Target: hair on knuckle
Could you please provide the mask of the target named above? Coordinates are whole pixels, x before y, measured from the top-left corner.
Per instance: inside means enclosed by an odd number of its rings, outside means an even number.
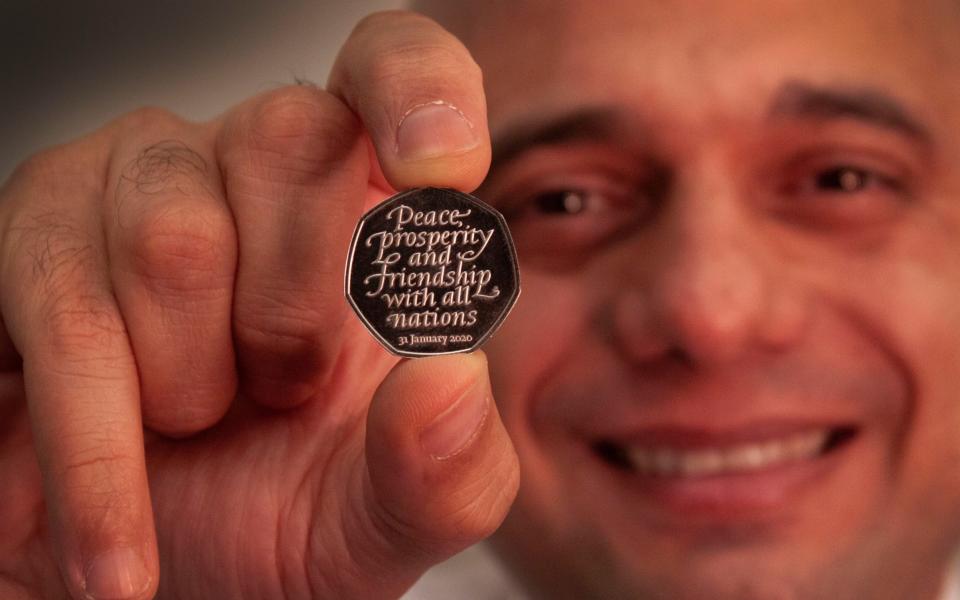
[[[42,325],[40,337],[60,360],[49,367],[68,371],[75,376],[97,376],[101,369],[87,368],[92,360],[101,366],[107,363],[114,365],[124,361],[123,349],[116,345],[126,334],[124,322],[106,288],[104,276],[99,270],[100,256],[97,248],[80,229],[53,212],[42,212],[25,218],[12,229],[16,234],[19,256],[15,273],[25,281],[23,304],[27,305]]]
[[[69,288],[80,281],[89,280],[87,275],[94,267],[98,254],[94,244],[81,229],[54,211],[44,211],[18,217],[8,226],[7,254],[17,257],[13,260],[19,264],[15,271],[19,277],[29,277],[30,288],[39,287],[43,295],[54,293],[59,289]]]
[[[129,194],[157,195],[173,193],[183,196],[214,196],[207,183],[208,177],[208,164],[202,155],[181,141],[173,139],[169,139],[147,145],[130,161],[122,169],[117,183],[116,192],[118,211]]]

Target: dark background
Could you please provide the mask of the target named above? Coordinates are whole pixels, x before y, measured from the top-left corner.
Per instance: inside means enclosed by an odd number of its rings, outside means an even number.
[[[287,0],[272,2],[261,0],[172,0],[168,1],[110,0],[31,2],[27,0],[0,0],[0,182],[23,159],[41,148],[74,138],[99,126],[114,117],[144,105],[163,106],[191,119],[208,119],[248,96],[301,77],[322,84],[337,50],[358,18],[372,11],[400,6],[400,0]]]

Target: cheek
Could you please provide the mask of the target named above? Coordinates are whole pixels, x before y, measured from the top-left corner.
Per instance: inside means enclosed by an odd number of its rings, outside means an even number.
[[[960,253],[957,248],[960,232],[930,219],[911,228],[912,233],[903,236],[887,255],[867,261],[867,271],[871,276],[865,279],[859,295],[865,312],[881,328],[913,379],[914,413],[913,436],[918,442],[948,425],[951,431],[949,450],[960,449],[960,438],[954,433],[960,423],[960,404],[957,400],[956,375],[960,360]]]
[[[500,330],[485,347],[489,359],[491,380],[498,408],[520,458],[522,470],[521,496],[514,508],[532,503],[540,513],[539,518],[553,522],[559,515],[547,514],[555,503],[549,500],[561,488],[554,456],[547,448],[533,418],[535,410],[534,402],[539,390],[563,373],[562,366],[569,356],[576,352],[589,324],[589,303],[584,292],[583,279],[575,275],[555,276],[528,270],[521,273],[522,292],[514,309]]]
[[[898,508],[891,512],[890,527],[912,532],[917,539],[940,540],[940,545],[916,543],[917,551],[925,546],[947,554],[960,534],[960,394],[957,387],[957,373],[960,366],[960,257],[953,247],[960,238],[950,234],[951,240],[932,234],[942,229],[932,224],[924,237],[918,236],[910,246],[909,260],[903,260],[888,271],[883,293],[878,287],[871,306],[877,315],[886,315],[887,325],[902,351],[902,355],[914,379],[913,405],[910,417],[902,426],[902,452],[900,456],[896,502]]]
[[[587,325],[589,313],[582,282],[576,275],[556,276],[528,270],[521,273],[522,291],[517,303],[502,327],[484,348],[489,356],[491,379],[498,402],[505,411],[505,418],[517,418],[526,410],[512,405],[518,402],[526,402],[534,390],[552,377],[555,365],[575,348]]]
[[[905,413],[895,422],[889,424],[897,441],[895,501],[899,509],[890,512],[889,528],[918,531],[918,523],[960,523],[960,394],[957,390],[956,377],[960,363],[960,234],[953,218],[931,211],[912,215],[887,242],[870,251],[861,253],[826,253],[808,262],[819,281],[820,293],[872,331],[909,377],[910,391]],[[929,534],[943,536],[943,532]]]
[[[569,502],[559,501],[566,493],[558,458],[534,418],[536,411],[535,401],[540,391],[564,373],[564,368],[589,335],[591,302],[583,274],[552,275],[529,269],[521,269],[522,291],[517,303],[502,327],[484,348],[488,355],[494,396],[521,463],[521,489],[509,515],[492,540],[508,564],[521,565],[531,572],[544,568],[544,547],[566,549],[564,534],[576,517],[570,510]],[[532,556],[540,557],[530,564]]]
[[[885,313],[891,330],[903,349],[903,355],[914,378],[914,407],[909,430],[905,435],[902,476],[906,501],[931,511],[938,502],[955,517],[960,517],[960,395],[956,384],[960,358],[960,256],[946,244],[935,244],[935,238],[927,238],[928,254],[913,261],[905,261],[892,270],[887,280],[887,294],[877,294],[886,300]]]

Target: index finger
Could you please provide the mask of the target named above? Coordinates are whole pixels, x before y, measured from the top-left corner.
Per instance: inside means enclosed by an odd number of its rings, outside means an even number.
[[[44,483],[45,509],[50,516],[50,541],[67,587],[74,598],[144,599],[153,596],[157,587],[158,557],[145,461],[137,365],[126,332],[125,323],[110,286],[97,206],[101,197],[103,134],[99,133],[28,161],[14,177],[8,194],[3,197],[2,264],[0,268],[0,304],[10,337],[23,359],[23,378],[36,452]]]
[[[407,11],[387,11],[368,16],[357,25],[338,55],[328,82],[328,91],[342,98],[362,120],[373,141],[381,168],[388,182],[397,189],[425,186],[449,187],[470,192],[482,182],[490,165],[490,144],[481,71],[461,42],[429,18]]]

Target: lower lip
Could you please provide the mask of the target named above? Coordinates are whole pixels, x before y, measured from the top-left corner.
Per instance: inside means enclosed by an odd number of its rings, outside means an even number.
[[[692,477],[653,475],[615,467],[604,461],[604,466],[615,475],[619,485],[626,486],[631,493],[642,495],[659,509],[686,518],[729,521],[736,520],[758,520],[781,515],[801,498],[807,490],[820,484],[836,470],[845,455],[852,451],[852,446],[858,442],[855,437],[821,455],[752,471]]]

